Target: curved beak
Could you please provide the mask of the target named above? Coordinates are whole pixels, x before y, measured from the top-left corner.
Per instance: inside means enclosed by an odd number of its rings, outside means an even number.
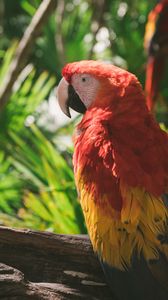
[[[74,89],[72,85],[67,82],[63,76],[58,86],[57,91],[58,101],[61,109],[64,114],[71,118],[70,112],[69,108],[71,107],[74,110],[80,113],[85,113],[86,109],[85,105],[84,105],[79,96]]]
[[[68,104],[68,88],[69,84],[68,83],[64,78],[65,77],[63,77],[60,82],[58,86],[57,91],[58,102],[61,109],[63,113],[69,117],[70,119],[71,117]]]

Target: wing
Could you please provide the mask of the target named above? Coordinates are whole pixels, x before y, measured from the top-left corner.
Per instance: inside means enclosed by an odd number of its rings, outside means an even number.
[[[144,121],[144,125],[139,128],[138,124],[129,128],[110,126],[106,122],[99,124],[93,123],[80,133],[75,142],[75,152],[74,159],[76,183],[80,193],[81,203],[90,237],[94,250],[98,255],[102,263],[104,270],[113,289],[122,299],[158,299],[159,294],[161,299],[167,299],[167,293],[162,286],[168,286],[167,281],[168,275],[166,262],[167,250],[167,244],[162,242],[162,236],[166,237],[167,223],[167,208],[161,196],[163,188],[162,179],[165,183],[165,176],[168,166],[162,159],[168,151],[168,143],[167,138],[151,118]],[[127,293],[125,290],[125,298],[123,296],[123,286],[127,286]],[[151,294],[151,298],[144,296],[147,293]],[[139,298],[134,295],[139,292]]]

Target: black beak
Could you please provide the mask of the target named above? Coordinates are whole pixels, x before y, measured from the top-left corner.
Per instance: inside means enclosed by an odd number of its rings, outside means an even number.
[[[71,108],[77,112],[84,114],[86,112],[86,108],[85,106],[78,95],[75,91],[72,85],[69,84],[68,87],[68,95],[67,106]]]
[[[64,114],[71,118],[70,112],[69,109],[70,107],[74,110],[80,113],[85,113],[86,109],[85,105],[83,103],[78,95],[75,91],[72,85],[69,84],[63,77],[60,82],[58,86],[57,93],[58,100],[60,107]]]

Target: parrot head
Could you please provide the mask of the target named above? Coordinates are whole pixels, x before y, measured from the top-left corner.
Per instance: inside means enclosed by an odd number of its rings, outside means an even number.
[[[59,83],[57,92],[59,105],[64,114],[71,118],[69,107],[76,111],[83,114],[88,110],[94,107],[104,107],[106,108],[110,106],[111,110],[116,109],[120,102],[128,102],[127,96],[133,94],[137,96],[139,93],[140,98],[144,100],[143,92],[140,84],[135,76],[129,72],[113,65],[104,63],[97,61],[87,60],[76,62],[67,64],[63,69],[62,73],[63,77]]]

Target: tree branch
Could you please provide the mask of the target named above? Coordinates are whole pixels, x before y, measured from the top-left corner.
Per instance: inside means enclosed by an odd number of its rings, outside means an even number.
[[[43,26],[46,22],[51,13],[53,12],[56,6],[57,2],[56,0],[43,0],[41,4],[33,17],[31,22],[29,26],[27,28],[23,36],[23,37],[19,43],[15,56],[10,66],[7,74],[0,88],[0,109],[2,109],[7,102],[12,92],[12,88],[19,74],[24,67],[25,65],[33,44],[40,32]]]
[[[65,52],[64,42],[62,26],[64,15],[65,5],[65,1],[63,0],[58,0],[56,18],[56,25],[57,25],[55,37],[55,41],[59,57],[60,62],[60,66],[63,67],[66,61],[66,57]]]
[[[57,235],[46,232],[38,232],[27,230],[17,230],[0,226],[0,298],[5,299],[51,299],[56,299],[60,300],[65,299],[85,299],[110,300],[114,299],[111,294],[108,287],[105,282],[104,276],[97,258],[93,253],[91,245],[87,236],[83,235]]]
[[[107,4],[105,0],[95,0],[93,1],[92,2],[92,17],[91,32],[93,36],[92,44],[88,55],[88,59],[92,59],[93,54],[93,50],[96,42],[96,36],[101,27],[104,25],[104,14],[107,8]]]

